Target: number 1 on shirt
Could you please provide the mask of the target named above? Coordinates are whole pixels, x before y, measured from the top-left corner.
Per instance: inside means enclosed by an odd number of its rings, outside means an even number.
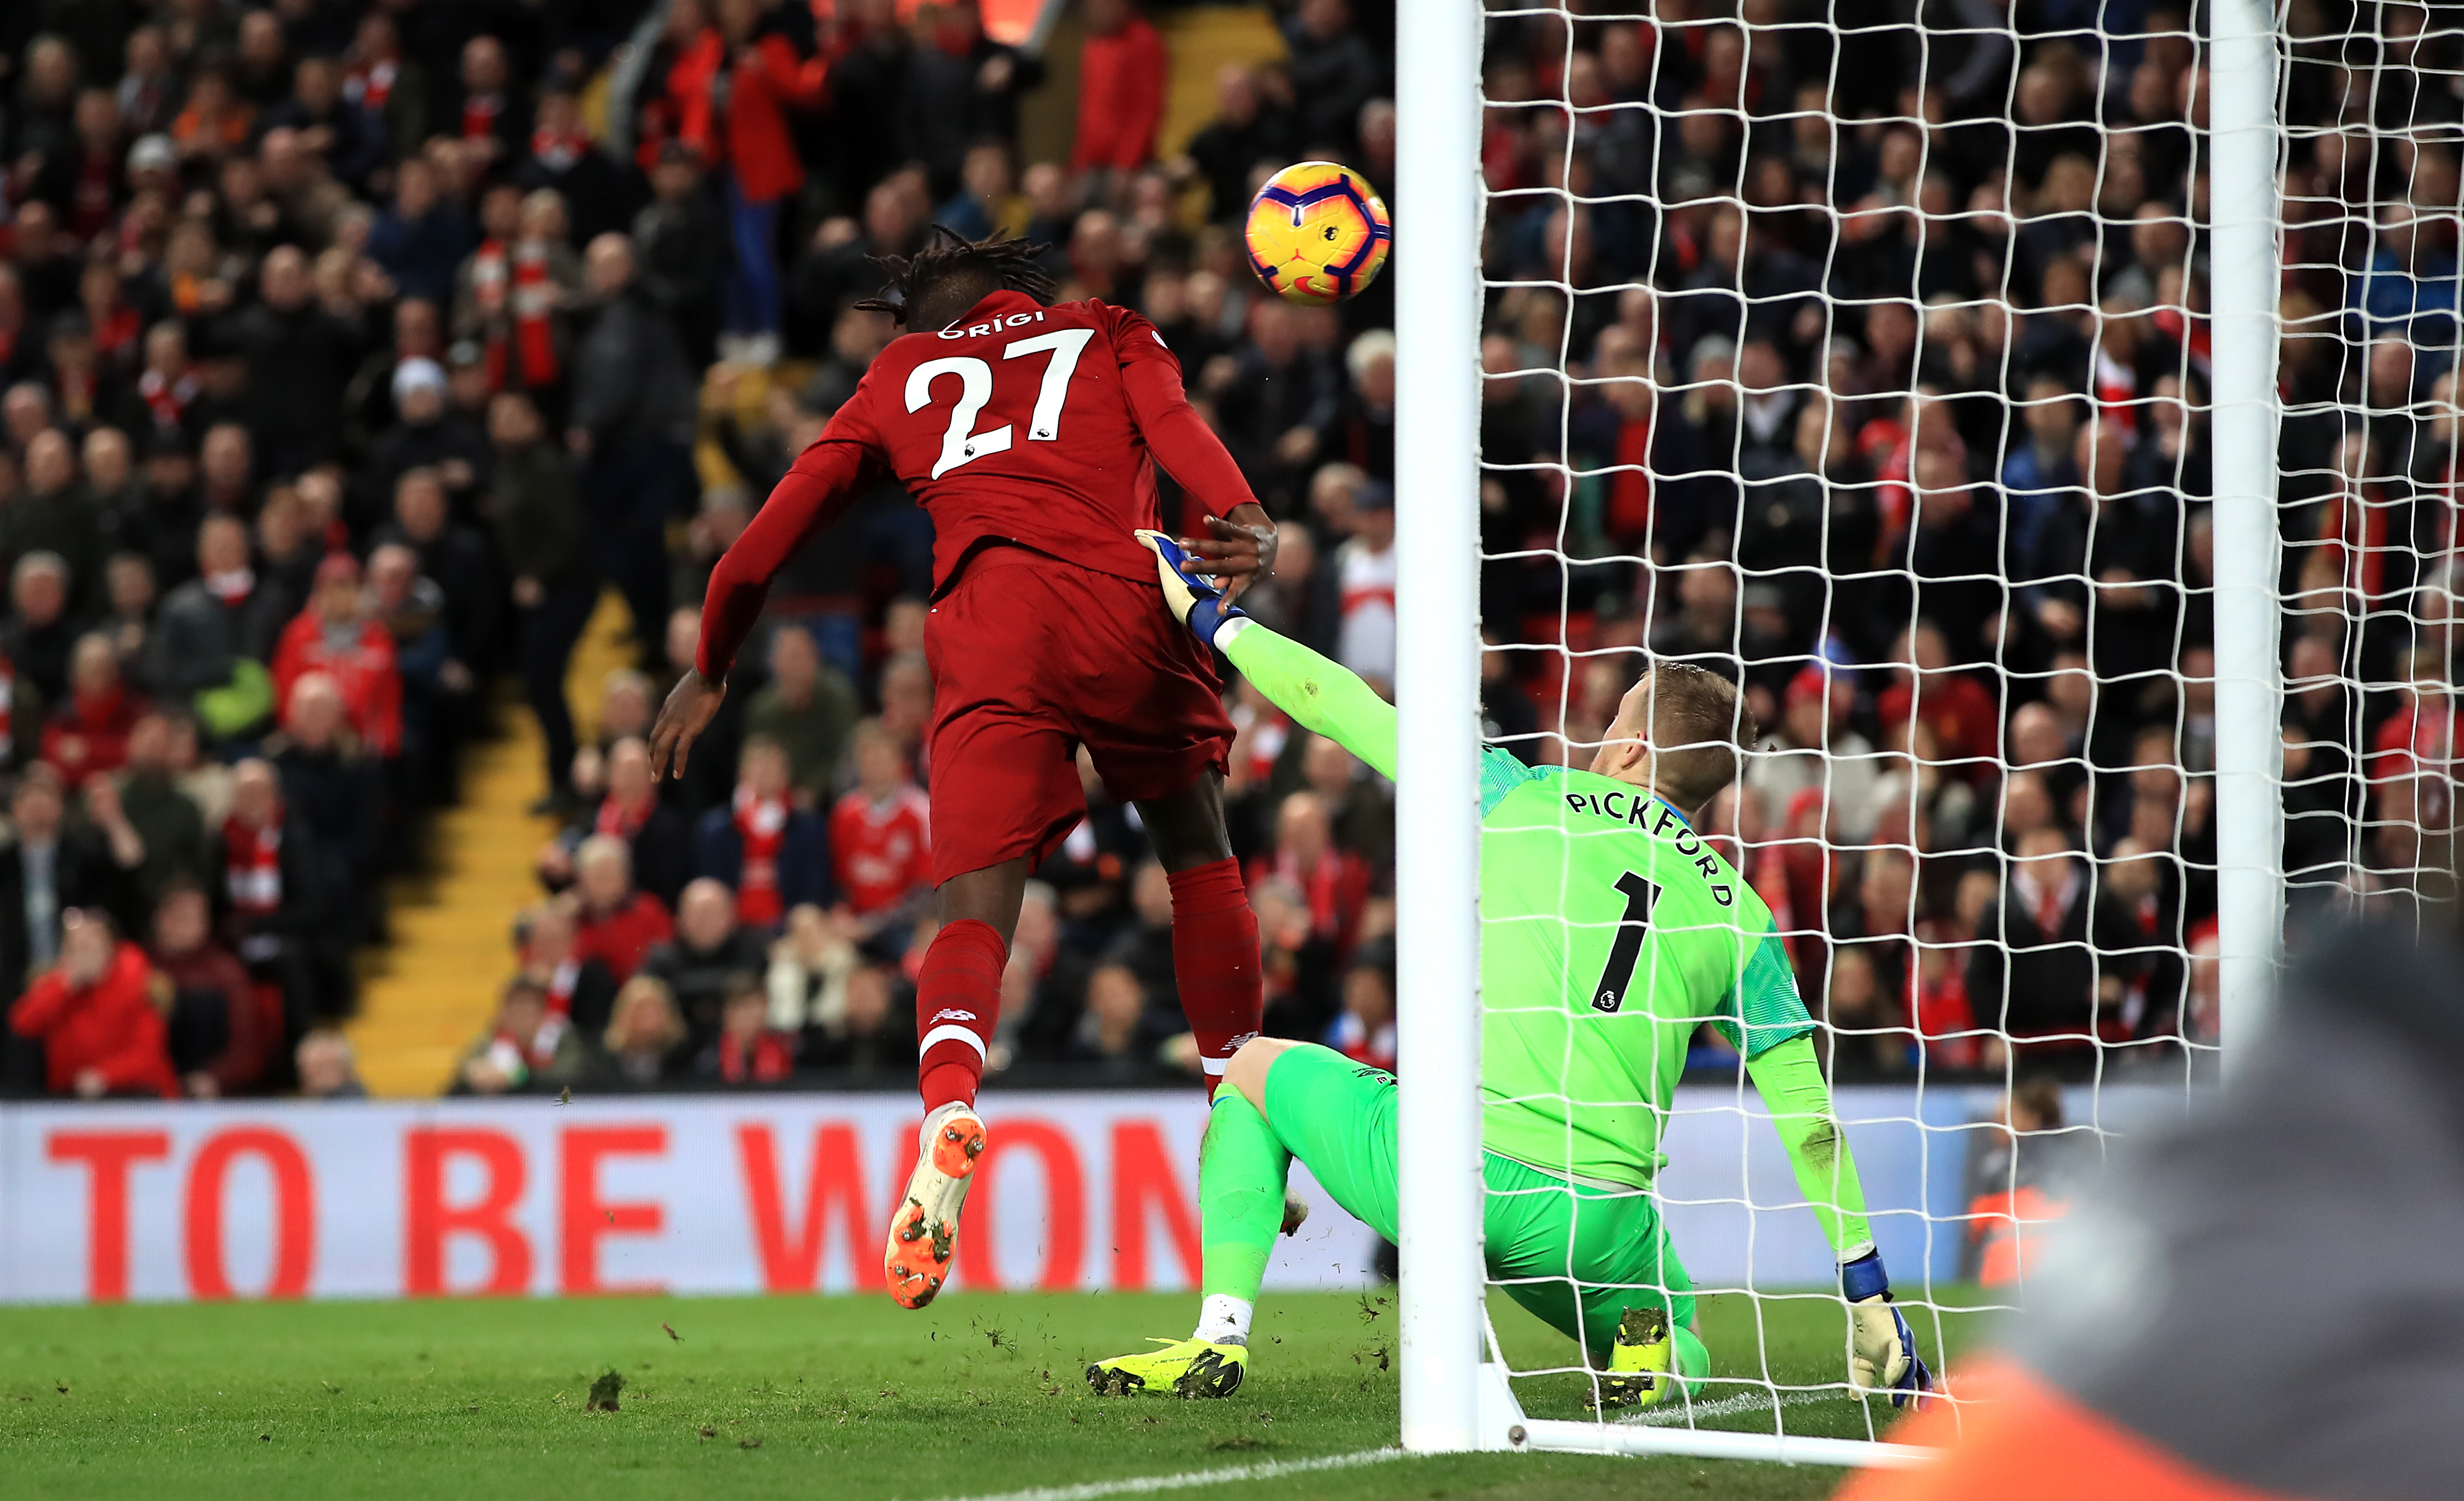
[[[1627,902],[1613,947],[1596,986],[1591,1005],[1599,1012],[1614,1014],[1619,1010],[1632,982],[1653,908],[1662,888],[1629,871],[1618,878],[1614,888],[1626,896]]]

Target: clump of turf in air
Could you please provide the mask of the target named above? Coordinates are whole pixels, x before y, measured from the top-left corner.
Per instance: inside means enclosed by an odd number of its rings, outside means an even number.
[[[592,1382],[587,1399],[586,1411],[619,1412],[619,1396],[626,1383],[626,1379],[617,1371],[611,1368]]]

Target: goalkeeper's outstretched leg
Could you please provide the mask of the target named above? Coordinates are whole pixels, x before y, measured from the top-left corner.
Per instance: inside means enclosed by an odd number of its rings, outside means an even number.
[[[1250,1322],[1265,1269],[1276,1236],[1297,1227],[1298,1218],[1287,1213],[1286,1200],[1290,1152],[1261,1115],[1253,1074],[1264,1072],[1258,1062],[1292,1046],[1280,1040],[1251,1040],[1235,1051],[1218,1091],[1199,1156],[1203,1298],[1199,1324],[1186,1341],[1156,1340],[1164,1349],[1098,1360],[1089,1365],[1086,1378],[1099,1396],[1165,1391],[1187,1398],[1224,1398],[1237,1390],[1245,1373]]]
[[[1199,1159],[1204,1302],[1198,1325],[1186,1340],[1156,1339],[1158,1350],[1097,1360],[1087,1369],[1089,1385],[1100,1395],[1168,1393],[1194,1398],[1229,1396],[1245,1376],[1254,1306],[1276,1234],[1282,1228],[1284,1192],[1290,1160],[1297,1156],[1341,1206],[1391,1239],[1397,1230],[1397,1130],[1393,1075],[1315,1045],[1259,1038],[1236,1051],[1216,1102]],[[1598,1191],[1492,1154],[1485,1156],[1489,1269],[1520,1302],[1582,1344],[1611,1405],[1643,1405],[1707,1375],[1707,1354],[1694,1334],[1692,1291],[1644,1194]]]

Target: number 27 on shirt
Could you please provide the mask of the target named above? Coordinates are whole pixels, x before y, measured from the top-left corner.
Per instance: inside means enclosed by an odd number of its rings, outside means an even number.
[[[1011,450],[1015,436],[1012,423],[975,431],[974,424],[992,395],[995,373],[992,363],[971,355],[933,359],[913,368],[903,391],[906,409],[913,414],[935,403],[936,384],[951,376],[957,381],[957,395],[931,477],[936,479],[972,461]],[[1056,442],[1071,375],[1095,330],[1082,327],[1060,329],[1008,342],[1001,350],[1003,368],[1013,362],[1044,356],[1040,384],[1029,425],[1029,441]]]

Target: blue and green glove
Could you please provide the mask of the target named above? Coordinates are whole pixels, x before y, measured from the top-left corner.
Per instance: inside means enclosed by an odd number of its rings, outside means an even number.
[[[1189,556],[1174,540],[1158,532],[1140,529],[1133,534],[1158,560],[1159,577],[1168,605],[1177,619],[1190,629],[1203,646],[1218,647],[1217,632],[1231,620],[1246,618],[1246,613],[1225,600],[1222,590],[1207,577],[1189,572]]]
[[[1922,1405],[1924,1397],[1934,1390],[1933,1379],[1918,1353],[1910,1326],[1892,1303],[1886,1269],[1877,1249],[1843,1265],[1839,1270],[1841,1290],[1851,1313],[1849,1382],[1861,1395],[1886,1395],[1894,1407]]]

